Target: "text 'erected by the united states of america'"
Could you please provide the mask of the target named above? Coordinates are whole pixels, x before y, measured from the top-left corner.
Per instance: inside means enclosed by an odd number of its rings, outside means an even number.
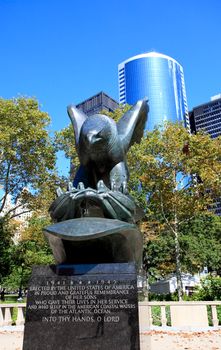
[[[124,282],[120,283],[115,281],[90,280],[82,282],[81,280],[67,280],[67,279],[56,281],[58,280],[47,280],[44,285],[31,286],[29,292],[32,296],[32,303],[28,304],[28,309],[40,313],[42,322],[57,322],[61,323],[66,322],[111,322],[115,323],[120,321],[120,311],[131,309],[133,309],[137,306],[129,299],[135,288],[134,285]]]

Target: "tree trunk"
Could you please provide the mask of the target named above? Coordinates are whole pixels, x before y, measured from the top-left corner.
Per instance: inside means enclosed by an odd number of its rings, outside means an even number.
[[[175,252],[176,270],[177,288],[178,296],[178,300],[181,301],[182,301],[183,292],[182,283],[181,269],[180,256],[180,252],[179,235],[177,229],[175,232]]]
[[[180,254],[179,234],[178,228],[177,209],[176,193],[178,189],[177,182],[177,173],[178,172],[174,171],[174,187],[175,191],[174,210],[174,225],[175,245],[175,253],[176,273],[177,284],[178,300],[181,301],[182,301],[183,292],[182,283],[181,269]]]

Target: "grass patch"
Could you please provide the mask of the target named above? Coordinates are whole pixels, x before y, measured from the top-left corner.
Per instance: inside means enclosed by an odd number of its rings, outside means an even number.
[[[212,319],[212,310],[211,306],[207,306],[207,310],[208,318],[209,326],[213,326]],[[219,321],[219,327],[221,324],[221,305],[217,305],[219,306],[216,306],[217,312],[217,317]]]
[[[26,301],[26,297],[21,300],[18,301],[18,295],[16,294],[7,294],[5,295],[5,299],[4,301],[0,301],[0,304],[16,303],[25,303]]]
[[[162,326],[161,317],[161,307],[159,306],[152,306],[151,309],[152,317],[153,321],[153,325],[156,326]],[[166,314],[167,322],[167,326],[171,326],[171,320],[170,309],[169,305],[167,306],[166,307]]]
[[[15,325],[16,323],[18,311],[18,309],[14,307],[12,310],[12,325]]]

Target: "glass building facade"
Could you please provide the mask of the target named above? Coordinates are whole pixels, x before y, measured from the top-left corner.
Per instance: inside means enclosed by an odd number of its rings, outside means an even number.
[[[146,126],[146,130],[152,130],[157,125],[161,125],[166,121],[170,121],[174,122],[179,121],[183,121],[185,126],[189,127],[188,109],[187,104],[183,70],[182,66],[172,58],[163,54],[152,52],[147,53],[135,56],[123,62],[118,66],[119,88],[119,101],[123,104],[127,103],[131,105],[135,104],[140,99],[147,98],[149,102],[149,106],[148,121]]]
[[[81,110],[88,116],[90,116],[94,114],[99,113],[105,110],[109,112],[115,112],[113,111],[120,107],[119,106],[118,102],[117,102],[112,98],[102,91],[95,95],[91,97],[76,105],[77,108]]]
[[[208,133],[213,138],[215,138],[221,135],[221,94],[220,94],[213,97],[211,97],[211,101],[208,102],[199,106],[192,108],[194,109],[190,112],[189,112],[191,131],[195,133],[201,129]]]

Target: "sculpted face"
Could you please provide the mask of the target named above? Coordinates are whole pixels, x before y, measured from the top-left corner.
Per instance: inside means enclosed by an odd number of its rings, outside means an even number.
[[[104,115],[94,115],[87,118],[87,120],[83,123],[80,134],[80,140],[79,144],[80,148],[85,147],[90,153],[94,151],[100,151],[105,149],[108,150],[109,145],[112,141],[112,139],[116,137],[116,127],[115,123],[110,120],[109,118]]]

